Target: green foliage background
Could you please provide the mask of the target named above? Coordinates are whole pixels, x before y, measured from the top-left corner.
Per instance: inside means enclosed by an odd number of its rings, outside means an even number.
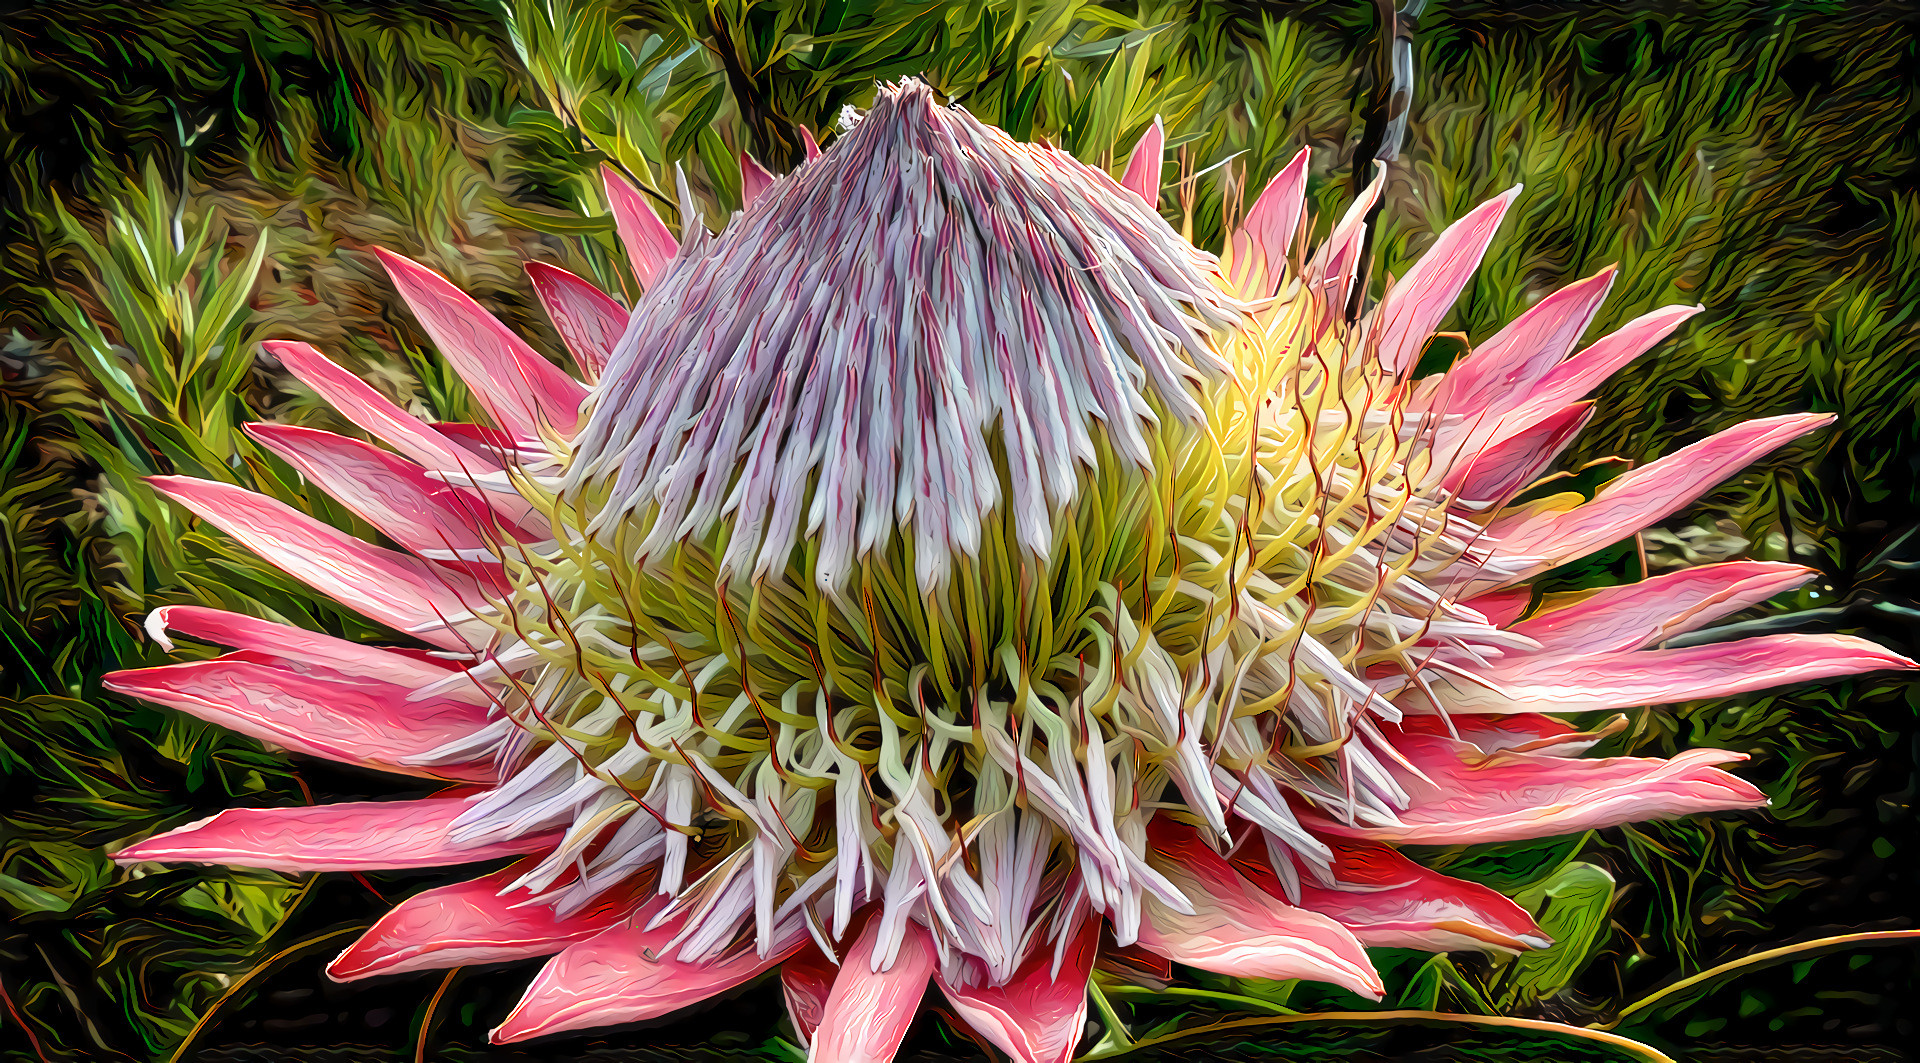
[[[467,420],[469,399],[396,302],[367,249],[385,245],[435,265],[550,352],[559,350],[519,266],[545,259],[632,294],[596,185],[602,160],[626,170],[675,218],[677,163],[711,218],[739,205],[741,148],[782,169],[798,156],[802,126],[830,143],[841,107],[866,103],[874,80],[919,73],[982,118],[1116,167],[1157,113],[1176,147],[1162,208],[1201,245],[1217,248],[1241,189],[1256,189],[1303,144],[1315,148],[1311,195],[1323,234],[1351,194],[1378,46],[1374,6],[1356,0],[1274,3],[893,0],[199,3],[16,4],[0,18],[0,604],[0,1057],[10,1059],[555,1058],[788,1056],[770,986],[675,1026],[506,1051],[483,1046],[529,969],[465,971],[364,987],[331,987],[317,967],[391,898],[441,880],[425,874],[305,877],[207,868],[134,875],[105,862],[101,848],[228,807],[402,792],[393,781],[287,756],[184,717],[104,695],[101,673],[163,659],[136,621],[164,602],[217,603],[359,638],[380,636],[154,496],[140,477],[165,470],[241,482],[366,536],[373,532],[233,431],[252,418],[346,428],[254,349],[262,337],[306,338],[421,412]],[[1612,383],[1569,469],[1607,457],[1643,461],[1746,417],[1808,409],[1837,411],[1839,425],[1739,477],[1660,530],[1551,576],[1549,592],[1637,578],[1641,571],[1747,555],[1813,564],[1824,578],[1741,621],[1751,631],[1851,631],[1912,654],[1920,645],[1920,323],[1920,98],[1913,8],[1881,2],[1511,4],[1454,0],[1420,16],[1410,139],[1390,181],[1378,274],[1401,273],[1443,224],[1516,181],[1527,189],[1449,327],[1483,338],[1551,288],[1617,261],[1624,269],[1597,330],[1670,302],[1704,302],[1707,312]],[[1777,945],[1915,926],[1918,685],[1874,676],[1812,689],[1643,710],[1605,752],[1738,748],[1775,807],[1533,844],[1419,855],[1521,897],[1564,943],[1518,963],[1382,952],[1391,1007],[1610,1025],[1688,1059],[1732,1058],[1726,1045],[1828,1044],[1835,1059],[1891,1058],[1915,1039],[1913,950],[1854,944],[1714,970]],[[1199,980],[1176,992],[1111,983],[1105,1051],[1219,1019],[1369,1007],[1319,986]],[[1408,1027],[1316,1019],[1188,1038],[1177,1051],[1237,1058],[1420,1058],[1433,1037]],[[1484,1030],[1454,1048],[1475,1058],[1622,1058],[1608,1049]],[[937,1020],[923,1022],[910,1047],[935,1059],[976,1054]],[[1590,488],[1619,464],[1577,475]]]

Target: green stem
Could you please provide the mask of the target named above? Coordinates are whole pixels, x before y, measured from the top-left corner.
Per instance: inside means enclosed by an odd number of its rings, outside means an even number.
[[[1275,1015],[1295,1015],[1300,1014],[1297,1010],[1273,1002],[1250,996],[1196,988],[1175,986],[1160,990],[1131,986],[1117,986],[1112,989],[1116,996],[1161,998],[1174,997],[1212,1001],[1260,1010]]]
[[[1081,1058],[1087,1060],[1097,1059],[1120,1054],[1131,1049],[1135,1044],[1101,987],[1096,983],[1090,982],[1088,988],[1091,997],[1101,1016],[1106,1031],[1100,1042]]]

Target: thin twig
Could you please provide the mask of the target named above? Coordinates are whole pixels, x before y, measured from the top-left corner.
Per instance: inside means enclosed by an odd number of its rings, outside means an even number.
[[[5,987],[4,982],[0,982],[0,1002],[4,1002],[7,1012],[21,1028],[25,1034],[36,1056],[44,1063],[49,1063],[36,1035],[26,1021],[24,1015],[15,1005]]]
[[[1833,936],[1767,950],[1724,963],[1669,985],[1623,1008],[1612,1021],[1596,1028],[1609,1030],[1620,1026],[1630,1015],[1651,1007],[1666,998],[1699,984],[1744,967],[1761,965],[1818,950],[1836,951],[1857,947],[1898,943],[1920,944],[1920,930],[1897,930],[1859,933]]]
[[[226,989],[200,1017],[179,1044],[170,1058],[168,1063],[181,1063],[198,1036],[211,1022],[220,1009],[256,976],[280,961],[297,953],[306,951],[344,935],[362,932],[367,927],[360,925],[341,928],[288,946],[259,963],[228,985]]]
[[[1388,1010],[1371,1012],[1321,1012],[1296,1015],[1252,1018],[1210,1024],[1135,1042],[1134,1048],[1143,1049],[1203,1035],[1294,1025],[1315,1024],[1389,1025],[1412,1024],[1468,1025],[1526,1030],[1608,1045],[1649,1063],[1677,1063],[1672,1058],[1649,1046],[1624,1036],[1599,1029],[1576,1027],[1554,1022],[1503,1016],[1486,1016],[1416,1010]]]
[[[418,1032],[414,1057],[414,1063],[425,1063],[428,1040],[437,1007],[455,979],[462,971],[463,967],[456,967],[450,969],[429,1001]]]

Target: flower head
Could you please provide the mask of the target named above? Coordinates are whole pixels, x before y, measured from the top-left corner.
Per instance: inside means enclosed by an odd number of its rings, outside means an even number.
[[[1519,951],[1546,943],[1527,913],[1493,890],[1420,868],[1392,845],[1514,840],[1766,802],[1758,790],[1715,767],[1740,755],[1699,749],[1670,760],[1579,756],[1618,723],[1585,730],[1551,716],[1716,695],[1912,663],[1856,638],[1791,634],[1675,649],[1648,648],[1799,584],[1806,569],[1752,561],[1701,566],[1533,609],[1526,580],[1659,521],[1757,457],[1828,420],[1796,415],[1747,423],[1579,495],[1516,503],[1592,415],[1582,395],[1684,322],[1692,308],[1658,310],[1575,352],[1612,280],[1612,269],[1551,294],[1442,375],[1412,380],[1413,364],[1485,251],[1517,189],[1468,213],[1356,323],[1346,317],[1372,190],[1312,255],[1300,256],[1306,152],[1272,180],[1218,262],[1183,242],[1155,213],[1161,141],[1156,126],[1118,183],[1053,149],[1017,144],[907,81],[786,178],[747,167],[752,202],[715,237],[693,223],[678,241],[617,176],[608,194],[645,295],[632,312],[563,270],[532,266],[535,287],[592,389],[561,372],[431,271],[383,252],[396,286],[494,421],[488,428],[419,421],[302,343],[269,344],[287,367],[388,448],[298,427],[251,425],[258,438],[402,548],[378,548],[237,487],[163,476],[159,488],[302,580],[437,650],[378,649],[197,606],[158,609],[148,628],[234,648],[224,658],[115,674],[110,685],[309,754],[458,784],[432,799],[229,811],[119,851],[117,859],[221,862],[302,871],[421,867],[515,857],[504,870],[407,899],[331,965],[336,978],[552,955],[496,1040],[660,1016],[779,966],[795,1027],[822,1061],[890,1058],[931,983],[979,1034],[1022,1061],[1066,1060],[1080,1039],[1092,967],[1121,949],[1237,976],[1320,979],[1377,998],[1382,987],[1364,946]]]

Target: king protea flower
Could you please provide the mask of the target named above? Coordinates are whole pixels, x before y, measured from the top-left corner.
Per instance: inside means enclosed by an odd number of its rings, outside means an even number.
[[[1702,566],[1535,607],[1526,581],[1669,516],[1758,457],[1831,419],[1800,414],[1749,422],[1617,477],[1590,499],[1562,493],[1515,505],[1593,414],[1583,396],[1696,312],[1666,307],[1574,351],[1614,278],[1612,268],[1549,295],[1442,375],[1411,380],[1413,365],[1486,249],[1518,189],[1470,211],[1354,325],[1345,314],[1374,187],[1312,255],[1300,255],[1306,151],[1269,183],[1218,260],[1185,243],[1156,213],[1162,140],[1156,126],[1118,182],[1049,147],[1020,144],[902,82],[832,146],[777,180],[747,161],[749,205],[714,236],[692,219],[678,241],[622,179],[607,180],[615,218],[645,293],[632,312],[568,272],[532,265],[534,285],[587,382],[564,374],[431,270],[381,252],[398,291],[492,419],[489,427],[423,422],[302,343],[268,343],[284,366],[382,444],[278,424],[248,430],[400,548],[370,545],[245,489],[183,477],[156,477],[158,489],[324,594],[432,648],[374,648],[210,608],[159,608],[148,629],[234,648],[226,657],[114,674],[110,686],[307,754],[451,783],[434,798],[228,811],[118,851],[118,861],[216,862],[307,873],[514,861],[503,869],[406,899],[330,965],[337,979],[552,955],[493,1038],[499,1042],[660,1016],[779,967],[795,1028],[818,1060],[887,1060],[932,985],[979,1035],[1021,1061],[1065,1061],[1082,1038],[1091,970],[1120,951],[1236,976],[1319,979],[1377,999],[1383,990],[1366,946],[1516,952],[1547,943],[1527,912],[1493,890],[1422,869],[1393,846],[1508,841],[1766,803],[1759,789],[1719,769],[1741,754],[1581,758],[1620,718],[1583,728],[1556,716],[1670,702],[1913,664],[1862,639],[1787,634],[1662,650],[1660,642],[1800,585],[1808,569],[1754,560]]]

